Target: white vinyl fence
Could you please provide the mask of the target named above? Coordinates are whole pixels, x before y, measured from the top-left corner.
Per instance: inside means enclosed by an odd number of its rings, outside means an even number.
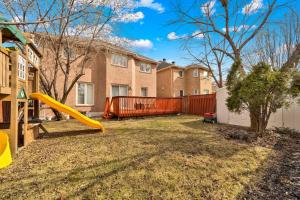
[[[246,126],[250,126],[250,120],[248,111],[245,111],[240,114],[234,113],[229,111],[226,105],[226,100],[228,96],[227,90],[226,88],[222,88],[217,90],[216,96],[217,100],[217,118],[219,123],[230,124],[235,125]],[[271,115],[268,125],[268,128],[277,127],[286,127],[300,131],[300,104],[295,101],[295,102],[288,107],[289,108],[284,108],[280,109],[275,113]]]

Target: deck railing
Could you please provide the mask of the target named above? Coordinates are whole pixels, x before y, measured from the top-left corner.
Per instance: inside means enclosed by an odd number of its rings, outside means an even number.
[[[115,116],[120,118],[127,117],[135,117],[151,115],[176,114],[178,113],[195,114],[203,116],[204,113],[209,112],[215,112],[216,102],[216,98],[214,94],[209,95],[200,95],[181,97],[169,98],[147,97],[123,96],[117,96],[112,98],[111,103],[107,97],[104,115],[105,118],[108,118],[110,112]]]
[[[9,55],[7,50],[6,50],[2,47],[0,47],[0,87],[6,88],[10,87],[9,82],[10,82],[9,79],[10,74],[9,65]]]
[[[182,108],[181,98],[167,98],[145,97],[122,96],[117,96],[112,98],[112,113],[117,116],[120,117],[132,117],[152,115],[171,114],[181,113]]]

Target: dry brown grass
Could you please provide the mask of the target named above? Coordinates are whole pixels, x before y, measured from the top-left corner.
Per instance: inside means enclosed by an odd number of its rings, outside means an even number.
[[[0,199],[55,199],[59,198],[68,199],[234,199],[243,192],[246,186],[257,177],[264,167],[264,163],[272,153],[272,149],[253,145],[243,144],[227,140],[220,135],[215,133],[215,126],[203,124],[197,116],[184,115],[150,118],[135,120],[113,121],[103,122],[107,129],[105,134],[94,132],[75,121],[61,122],[52,122],[45,124],[51,135],[32,143],[21,151],[15,159],[12,166],[0,172]]]

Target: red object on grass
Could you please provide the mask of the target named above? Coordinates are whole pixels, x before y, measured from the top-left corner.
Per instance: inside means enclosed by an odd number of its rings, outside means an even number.
[[[215,115],[217,114],[213,113],[209,112],[211,113],[204,113],[204,118],[214,118],[217,116]]]

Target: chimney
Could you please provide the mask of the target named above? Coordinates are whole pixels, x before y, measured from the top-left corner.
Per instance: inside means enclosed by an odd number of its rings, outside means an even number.
[[[175,61],[172,61],[172,64],[175,65]]]
[[[163,62],[166,62],[166,58],[163,58]]]

